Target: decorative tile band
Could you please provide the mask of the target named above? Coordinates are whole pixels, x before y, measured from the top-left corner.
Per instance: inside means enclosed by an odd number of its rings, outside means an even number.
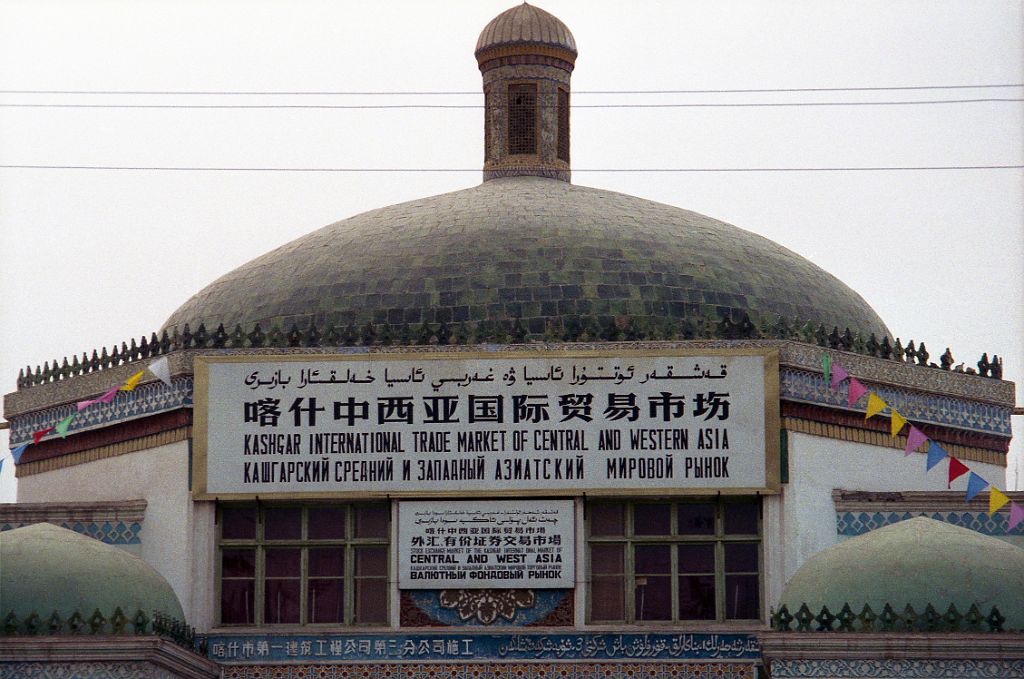
[[[99,662],[0,662],[0,679],[67,679],[71,677],[78,679],[178,679],[179,675],[148,662]]]
[[[71,414],[78,413],[68,430],[68,435],[101,428],[109,425],[192,406],[193,377],[176,378],[170,388],[158,381],[140,385],[132,391],[119,392],[110,404],[97,403],[79,412],[74,402],[13,417],[11,421],[10,443],[12,447],[31,442],[33,432],[50,427]]]
[[[1006,512],[998,512],[991,516],[984,512],[929,512],[925,511],[883,512],[850,512],[837,512],[837,533],[841,536],[855,536],[864,534],[873,530],[918,516],[923,516],[973,530],[986,535],[995,536],[1024,536],[1024,523],[1019,524],[1011,531],[1007,530],[1009,520]]]
[[[270,662],[277,661],[310,662],[348,661],[408,662],[553,661],[713,660],[751,661],[760,659],[760,647],[754,634],[660,633],[586,633],[486,634],[468,632],[463,634],[453,633],[280,635],[270,634],[208,635],[209,658],[221,662]]]
[[[870,388],[887,402],[897,404],[900,413],[913,422],[933,424],[1009,437],[1011,436],[1011,406],[1001,406],[939,394],[900,389],[885,385],[871,384]],[[822,374],[808,371],[784,368],[780,372],[780,394],[782,399],[815,404],[849,411],[845,388],[832,390]]]
[[[895,679],[900,678],[945,679],[980,678],[1005,679],[1009,677],[1024,677],[1024,660],[973,660],[961,659],[955,660],[933,659],[813,659],[805,660],[771,661],[772,679],[819,678],[825,677],[838,679],[859,678]]]
[[[788,431],[802,433],[834,439],[865,444],[902,451],[906,448],[906,436],[899,436],[894,439],[888,433],[808,420],[803,418],[785,417],[781,419],[783,428]],[[942,446],[951,455],[961,460],[985,463],[1005,467],[1007,463],[1007,454],[997,451],[942,442]]]
[[[754,664],[689,662],[677,663],[660,662],[631,664],[609,663],[529,663],[505,664],[482,663],[470,664],[405,664],[285,665],[225,665],[222,669],[223,679],[755,679],[756,673]]]
[[[517,627],[540,624],[572,626],[572,590],[528,590],[527,605],[521,606],[514,603],[509,604],[498,599],[522,590],[451,590],[459,595],[476,594],[487,598],[476,605],[495,606],[506,605],[507,615],[494,615],[494,620],[486,624],[492,627]],[[404,590],[402,596],[402,610],[403,625],[407,619],[412,624],[424,624],[450,627],[473,626],[483,624],[478,616],[464,617],[450,604],[446,605],[445,590]],[[558,615],[566,608],[569,615]]]
[[[100,522],[89,522],[67,521],[53,524],[98,540],[107,544],[118,545],[141,544],[140,532],[142,527],[141,522],[126,523],[121,521],[114,523],[108,521]],[[1,523],[0,532],[16,529],[31,524],[25,523]]]

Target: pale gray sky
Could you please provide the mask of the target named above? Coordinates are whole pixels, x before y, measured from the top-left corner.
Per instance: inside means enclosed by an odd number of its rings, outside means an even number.
[[[949,345],[957,359],[973,365],[983,351],[1005,356],[1006,378],[1021,383],[1024,368],[1024,170],[906,172],[692,173],[635,174],[583,172],[581,168],[699,168],[984,165],[1024,165],[1024,103],[1001,102],[898,106],[738,107],[573,110],[573,182],[633,194],[701,212],[771,238],[819,264],[863,295],[899,337],[925,341],[935,358]],[[479,173],[438,174],[116,171],[0,169],[0,386],[13,392],[17,369],[150,334],[191,294],[230,269],[322,225],[366,210],[479,183]],[[572,29],[581,52],[573,78],[574,104],[890,101],[1024,97],[1024,88],[860,92],[708,94],[639,97],[579,94],[585,90],[749,89],[1024,83],[1024,6],[1020,1],[662,2],[548,0],[538,3]],[[383,90],[480,91],[480,78],[472,53],[478,33],[510,0],[412,2],[0,1],[0,90],[378,91]],[[479,168],[483,160],[480,109],[268,110],[0,108],[0,164],[280,167],[404,167]],[[0,103],[158,103],[163,104],[382,103],[380,97],[223,97],[1,94]],[[387,103],[482,103],[482,96],[394,98]],[[13,499],[10,457],[0,472],[0,501]],[[1015,465],[1024,445],[1014,442]]]

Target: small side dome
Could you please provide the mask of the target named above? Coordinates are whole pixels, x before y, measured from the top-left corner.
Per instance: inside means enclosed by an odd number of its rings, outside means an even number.
[[[516,48],[531,46],[551,49],[568,54],[560,55],[571,63],[575,61],[577,50],[574,38],[567,26],[556,17],[545,11],[524,2],[524,3],[503,12],[490,21],[481,32],[474,52],[478,62],[482,63],[503,48]]]
[[[13,612],[18,619],[25,619],[35,612],[45,621],[55,611],[66,621],[77,611],[87,620],[97,609],[108,620],[119,606],[129,620],[140,610],[151,619],[156,611],[184,622],[181,604],[168,582],[153,568],[143,560],[122,550],[69,530],[46,523],[39,523],[0,533],[0,617]]]
[[[841,542],[811,557],[788,582],[781,601],[793,614],[805,603],[815,616],[826,605],[834,615],[847,603],[858,614],[866,603],[878,615],[888,602],[898,614],[909,604],[919,616],[930,603],[941,616],[953,603],[962,615],[975,603],[985,617],[995,606],[1006,619],[1002,626],[1007,630],[1024,630],[1024,549],[974,531],[925,517],[915,517]]]

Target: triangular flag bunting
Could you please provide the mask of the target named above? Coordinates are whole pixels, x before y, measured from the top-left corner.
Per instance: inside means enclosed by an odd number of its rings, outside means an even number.
[[[125,391],[130,391],[134,390],[145,373],[145,369],[136,373],[129,377],[119,389]]]
[[[893,407],[891,418],[891,437],[894,438],[898,436],[900,432],[907,423],[907,420],[898,412]]]
[[[34,432],[33,435],[33,443],[38,444],[44,437],[55,429],[54,427],[48,427],[48,428]]]
[[[851,408],[868,390],[857,379],[851,377],[850,380],[848,396],[848,404]]]
[[[950,459],[947,488],[951,488],[951,482],[969,471],[969,468],[967,467],[957,459],[951,456]]]
[[[73,419],[76,417],[77,413],[73,413],[59,422],[58,422],[54,429],[62,438],[66,437],[68,429]]]
[[[24,452],[27,448],[29,444],[26,443],[12,450],[12,455],[15,465],[19,464],[22,456]]]
[[[989,486],[989,483],[972,471],[969,476],[965,499],[965,502],[969,502],[977,496],[982,491]]]
[[[159,379],[168,386],[172,386],[170,375],[168,358],[165,356],[149,364],[147,369]]]
[[[2,473],[2,468],[4,460],[2,459],[0,459],[0,473]]]
[[[989,508],[988,513],[990,516],[1000,509],[1009,501],[1009,497],[993,486],[990,491],[989,500]]]
[[[831,377],[831,369],[832,365],[831,356],[826,353],[822,353],[821,358],[821,362],[823,371],[823,375],[824,379],[830,381]]]
[[[926,471],[929,471],[940,462],[948,456],[947,452],[936,443],[930,440],[927,454]]]
[[[907,444],[905,450],[905,456],[907,456],[914,452],[919,448],[921,444],[927,441],[927,437],[918,429],[915,426],[911,425],[907,440]]]
[[[836,389],[840,383],[847,379],[849,377],[849,373],[839,364],[833,364],[831,367],[831,388]]]
[[[1009,520],[1007,528],[1007,532],[1011,531],[1024,520],[1024,507],[1023,507],[1015,502],[1011,502],[1011,507]]]
[[[77,402],[77,411],[81,412],[81,411],[97,402],[97,400],[92,399],[90,400],[81,401]]]
[[[865,419],[869,419],[874,416],[882,412],[887,406],[886,402],[873,392],[870,392],[868,398],[867,409]]]
[[[108,404],[112,402],[120,389],[120,387],[114,387],[93,402],[100,403],[104,403]]]

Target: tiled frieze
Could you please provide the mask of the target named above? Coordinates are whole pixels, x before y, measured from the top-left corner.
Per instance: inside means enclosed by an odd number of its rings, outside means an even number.
[[[17,416],[11,419],[10,441],[12,447],[31,442],[33,433],[53,426],[63,418],[77,413],[68,430],[68,435],[101,428],[109,425],[192,406],[193,378],[189,376],[173,380],[170,387],[158,381],[140,385],[133,390],[118,392],[111,404],[95,403],[79,412],[74,402]]]
[[[556,590],[406,590],[402,592],[401,605],[402,626],[469,626],[485,624],[492,627],[527,626],[533,625],[554,626],[571,626],[573,622],[573,590]],[[514,598],[516,591],[529,595]],[[494,611],[489,615],[483,615],[483,611]]]
[[[29,503],[0,505],[0,532],[44,522],[59,526],[112,545],[140,545],[142,527],[147,504],[145,500],[128,500],[124,501],[77,503]]]
[[[376,664],[369,663],[336,665],[299,664],[293,665],[224,665],[222,675],[224,679],[756,679],[756,669],[752,663],[687,662],[683,663],[570,663]]]
[[[770,665],[772,679],[859,679],[863,678],[882,679],[972,679],[976,678],[1007,679],[1011,677],[1024,677],[1024,660],[917,659],[823,659],[773,660]]]
[[[997,536],[1017,535],[1024,536],[1024,523],[1018,525],[1012,530],[1007,530],[1009,520],[1007,512],[998,512],[990,516],[987,512],[962,511],[958,512],[929,512],[925,511],[909,512],[848,512],[837,512],[837,533],[841,536],[855,536],[864,534],[873,530],[918,516],[923,516],[973,530],[986,535]]]
[[[98,662],[0,662],[0,679],[179,679],[184,676],[146,662]]]
[[[884,385],[870,384],[869,388],[889,403],[895,405],[901,414],[912,422],[936,424],[948,427],[1009,437],[1012,407],[996,405],[939,394],[908,390]],[[783,368],[780,372],[780,396],[784,400],[808,403],[844,410],[848,409],[846,385],[833,391],[821,373]]]

